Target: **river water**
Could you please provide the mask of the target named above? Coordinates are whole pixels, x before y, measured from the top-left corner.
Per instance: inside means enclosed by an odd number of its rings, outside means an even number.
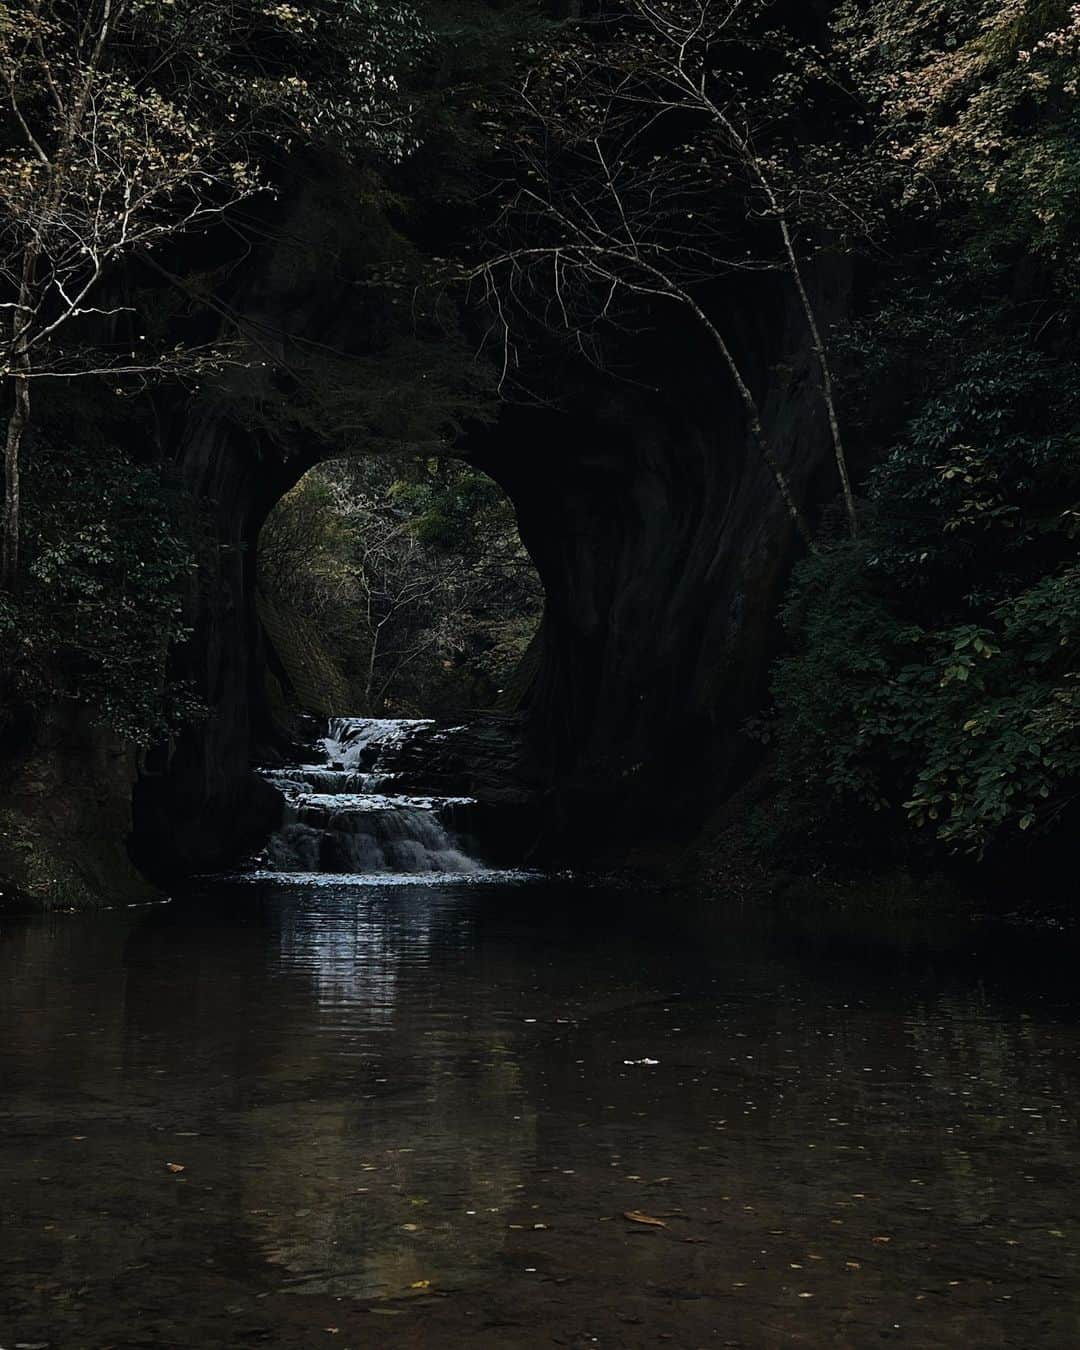
[[[164,907],[3,921],[1,929],[0,1346],[428,1346],[1062,1346],[1079,1346],[1080,1025],[1074,949],[1060,936],[738,907],[718,896],[672,897],[562,879],[395,883],[286,877],[212,883]]]

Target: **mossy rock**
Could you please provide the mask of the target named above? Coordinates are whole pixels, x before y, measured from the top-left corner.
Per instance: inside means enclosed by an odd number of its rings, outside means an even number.
[[[123,846],[103,839],[71,838],[56,841],[43,831],[40,824],[12,807],[0,809],[0,911],[35,911],[102,908],[114,902],[135,903],[156,898],[159,893],[135,870]]]

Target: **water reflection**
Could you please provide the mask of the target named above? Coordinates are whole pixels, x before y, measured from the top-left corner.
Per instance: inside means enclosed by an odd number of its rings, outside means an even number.
[[[393,1014],[399,967],[403,961],[430,966],[429,955],[436,921],[428,893],[395,889],[381,904],[365,902],[333,889],[323,895],[322,909],[294,909],[281,916],[280,939],[280,960],[282,967],[308,971],[319,1004],[362,1006],[367,1016],[387,1019]],[[452,924],[444,923],[444,939],[453,939]]]
[[[1080,1344],[1080,1299],[1071,1276],[1078,1248],[1080,1060],[1073,954],[1057,940],[981,937],[828,922],[667,903],[575,887],[381,887],[269,885],[223,887],[183,905],[131,915],[9,922],[0,931],[3,1241],[0,1245],[0,1329],[59,1345],[122,1344],[134,1317],[145,1345],[242,1343],[237,1326],[281,1294],[372,1298],[545,1278],[553,1325],[576,1306],[633,1308],[663,1324],[650,1289],[714,1320],[721,1299],[727,1326],[786,1344],[799,1335],[800,1295],[820,1300],[816,1345],[864,1345],[900,1320],[920,1344]],[[621,1215],[631,1210],[663,1214],[667,1228],[634,1239]]]

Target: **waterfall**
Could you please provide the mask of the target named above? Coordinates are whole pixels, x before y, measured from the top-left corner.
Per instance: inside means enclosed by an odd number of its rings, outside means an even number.
[[[472,804],[472,798],[416,796],[395,792],[395,755],[434,724],[423,720],[334,718],[318,746],[322,754],[318,762],[264,770],[262,775],[286,797],[284,824],[268,843],[263,863],[278,872],[375,875],[398,874],[476,874],[487,870],[467,854],[449,824],[454,812]]]

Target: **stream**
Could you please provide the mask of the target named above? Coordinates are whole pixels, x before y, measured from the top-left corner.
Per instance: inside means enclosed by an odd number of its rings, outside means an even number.
[[[289,819],[253,872],[203,882],[161,906],[0,920],[0,1187],[0,1347],[72,1347],[640,1347],[1074,1347],[1080,1344],[1080,1010],[1075,941],[1060,933],[938,922],[858,909],[845,914],[740,904],[719,894],[673,895],[577,878],[488,871],[453,827],[454,802],[392,793],[384,733],[366,739],[356,723],[330,730],[323,761],[273,772],[290,796]]]

